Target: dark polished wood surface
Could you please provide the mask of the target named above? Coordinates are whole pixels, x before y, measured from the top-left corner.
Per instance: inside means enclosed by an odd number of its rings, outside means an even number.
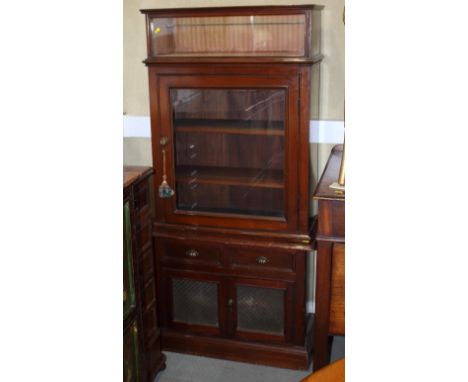
[[[317,257],[316,276],[316,306],[314,336],[313,365],[314,370],[318,370],[329,363],[332,335],[345,335],[345,201],[345,192],[337,192],[329,187],[338,180],[342,153],[342,145],[337,145],[333,149],[325,169],[314,194],[314,199],[318,200],[318,228],[316,238]]]
[[[143,10],[147,17],[148,65],[153,161],[155,168],[153,194],[156,206],[155,218],[152,228],[156,276],[158,315],[163,349],[281,367],[306,369],[310,363],[311,345],[307,332],[311,330],[311,318],[306,312],[307,253],[312,249],[311,233],[312,225],[309,216],[309,127],[311,96],[311,63],[320,58],[307,48],[302,58],[232,56],[154,56],[149,18],[156,15],[163,17],[225,16],[259,14],[307,14],[305,24],[310,25],[311,8],[315,11],[321,7],[292,6],[288,7],[232,7],[201,9]],[[266,97],[234,97],[231,90],[248,89],[260,92],[272,91],[283,94],[283,101],[268,109],[268,115],[260,108],[253,120],[244,112],[254,105],[265,101]],[[212,89],[230,90],[218,97],[199,97],[200,102],[189,97],[178,98],[177,88],[187,93],[196,89],[201,95]],[[159,198],[158,189],[164,176],[176,194],[170,198]],[[191,183],[198,187],[195,201],[189,199]],[[311,46],[311,28],[307,28],[304,46]],[[199,148],[194,156],[188,155],[190,145]],[[238,192],[234,187],[245,188],[246,192]],[[205,209],[196,209],[199,202]]]
[[[238,14],[286,14],[295,13],[308,9],[324,10],[324,6],[320,5],[299,5],[295,6],[287,5],[268,5],[264,6],[261,5],[257,6],[233,6],[211,7],[179,8],[142,9],[140,12],[146,14],[171,17],[180,16],[193,16],[198,15],[202,16],[209,15],[218,15],[225,16],[233,13]]]
[[[147,166],[123,166],[123,187],[131,186],[130,185],[138,180],[143,178],[147,176],[153,172],[152,168]]]
[[[193,57],[192,60],[194,63],[203,64],[224,63],[228,64],[231,63],[244,65],[249,64],[284,64],[286,63],[310,65],[318,63],[322,61],[324,57],[323,55],[316,55],[311,58],[303,59],[305,58],[296,58],[292,57],[288,58],[262,57],[250,57],[246,58],[234,57]],[[142,62],[149,66],[153,64],[177,64],[186,63],[187,61],[186,57],[160,57],[148,58]]]
[[[284,183],[287,186],[283,203],[285,210],[285,217],[258,217],[254,215],[246,216],[231,214],[228,219],[218,214],[194,213],[177,209],[175,199],[156,199],[156,221],[180,225],[187,225],[257,230],[269,230],[273,232],[289,232],[294,235],[300,234],[309,235],[309,218],[308,214],[309,198],[309,107],[310,67],[297,65],[265,66],[221,65],[202,66],[185,64],[176,66],[158,65],[149,66],[150,100],[153,153],[153,163],[162,163],[160,139],[164,137],[173,137],[172,116],[170,110],[169,89],[173,87],[202,88],[213,86],[219,88],[239,87],[260,88],[268,87],[288,89],[288,119],[286,135]],[[169,143],[166,148],[167,169],[175,169],[174,159],[176,154],[173,139],[169,138]],[[162,166],[155,166],[155,181],[157,186],[161,183],[162,173]],[[207,147],[219,147],[215,142],[212,133],[204,137]],[[175,188],[176,175],[174,171],[167,171],[167,182]],[[229,152],[225,151],[222,155],[228,158]],[[226,160],[220,156],[219,161]],[[161,103],[168,106],[162,108]],[[265,144],[264,149],[269,148]]]
[[[181,352],[191,354],[251,363],[258,364],[271,365],[277,367],[307,370],[310,362],[308,353],[304,347],[289,345],[278,345],[252,341],[246,341],[233,339],[199,335],[166,329],[162,329],[163,335],[163,347],[169,351]]]
[[[124,201],[128,201],[130,206],[131,234],[133,261],[134,280],[136,295],[136,318],[128,317],[134,321],[133,326],[125,331],[134,330],[138,339],[139,365],[139,381],[152,382],[159,371],[165,368],[165,356],[161,353],[160,336],[157,320],[156,289],[156,284],[152,242],[152,205],[151,201],[152,175],[153,171],[151,167],[135,166],[124,166],[123,177],[123,185]]]
[[[287,249],[272,242],[253,241],[250,243],[230,237],[224,236],[224,241],[217,242],[208,239],[201,230],[197,235],[191,238],[182,235],[176,238],[167,238],[155,233],[156,255],[160,271],[159,290],[164,291],[158,299],[161,326],[171,330],[163,333],[163,345],[164,349],[272,365],[304,369],[308,367],[310,348],[305,342],[307,323],[305,310],[306,262],[307,252],[303,250]],[[281,291],[284,301],[284,334],[278,335],[238,330],[236,323],[236,304],[239,284],[267,291]],[[172,313],[173,307],[173,281],[179,279],[215,283],[218,287],[218,305],[219,327],[183,324],[175,321]],[[220,344],[202,339],[206,335],[220,337]],[[236,339],[246,341],[241,348],[229,350],[229,346],[237,344]],[[257,354],[256,358],[251,358],[256,349],[264,349],[273,346],[264,354]],[[289,355],[279,364],[276,357],[270,357],[266,354]],[[197,353],[197,340],[204,344]],[[233,308],[228,308],[230,299],[234,301]],[[175,332],[180,332],[183,336],[172,337]],[[196,257],[192,257],[191,253],[197,253]],[[172,339],[164,338],[170,334]],[[191,338],[190,334],[198,335]],[[256,344],[263,344],[259,348]],[[277,348],[284,345],[284,349]],[[213,344],[213,349],[208,348]]]

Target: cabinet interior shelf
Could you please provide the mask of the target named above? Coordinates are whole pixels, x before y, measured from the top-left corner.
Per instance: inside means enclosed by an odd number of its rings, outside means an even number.
[[[217,184],[228,185],[256,187],[271,188],[275,188],[280,189],[284,188],[283,170],[272,170],[241,168],[219,167],[204,167],[180,166],[176,168],[176,182]]]
[[[205,133],[220,134],[258,135],[284,136],[284,122],[274,121],[235,120],[203,119],[176,119],[174,123],[175,132]]]

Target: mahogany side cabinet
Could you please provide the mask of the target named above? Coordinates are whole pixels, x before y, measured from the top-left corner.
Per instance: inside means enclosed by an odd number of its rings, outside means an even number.
[[[311,95],[311,67],[320,61],[320,6],[269,6],[180,9],[145,9],[148,57],[144,62],[148,68],[156,212],[152,232],[155,244],[154,259],[156,268],[158,316],[163,350],[167,350],[288,368],[307,369],[310,360],[311,344],[307,339],[312,321],[306,311],[307,258],[312,245],[309,212],[309,127]]]
[[[330,360],[330,354],[333,335],[345,335],[345,196],[344,192],[332,190],[329,186],[338,180],[343,149],[342,145],[338,145],[333,148],[325,169],[314,193],[314,199],[318,201],[318,225],[316,238],[317,254],[316,277],[316,307],[314,329],[314,345],[313,368],[317,370],[328,364]]]
[[[151,167],[135,167],[125,166],[123,184],[123,271],[123,324],[124,328],[123,369],[123,382],[152,382],[159,371],[165,367],[165,356],[161,353],[160,342],[160,334],[157,323],[155,277],[151,231],[152,203],[151,204],[152,171]]]

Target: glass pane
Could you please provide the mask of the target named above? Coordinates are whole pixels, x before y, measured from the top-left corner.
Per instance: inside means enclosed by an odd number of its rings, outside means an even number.
[[[136,382],[140,381],[139,369],[138,360],[139,357],[138,352],[138,346],[137,329],[136,324],[133,324],[127,331],[124,336],[123,343],[123,382]]]
[[[190,55],[256,56],[286,56],[301,57],[305,56],[306,26],[305,14],[294,14],[292,15],[254,15],[186,17],[170,18],[152,18],[150,22],[153,55],[169,55],[174,56],[181,55],[185,56]]]
[[[124,211],[123,218],[124,222],[123,243],[123,307],[124,319],[135,306],[135,293],[133,277],[133,267],[132,263],[133,261],[131,237],[131,231],[130,208],[128,201],[124,203]]]
[[[285,89],[171,89],[171,97],[175,138],[176,188],[177,208],[181,210],[208,212],[280,217],[284,216],[284,151]]]
[[[284,335],[284,291],[272,289],[243,286],[237,286],[237,330],[250,331],[274,334]]]
[[[217,284],[208,282],[203,282],[184,279],[178,279],[174,278],[172,281],[173,297],[173,321],[189,324],[195,324],[218,327],[218,288]]]

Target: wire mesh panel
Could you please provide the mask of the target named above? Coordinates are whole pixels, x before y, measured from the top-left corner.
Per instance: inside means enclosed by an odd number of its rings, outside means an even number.
[[[251,331],[271,334],[284,335],[284,291],[274,289],[243,286],[238,285],[237,288],[237,329],[244,331]]]
[[[173,318],[175,322],[190,324],[194,324],[218,327],[218,286],[216,283],[174,278],[172,280],[173,304]]]

